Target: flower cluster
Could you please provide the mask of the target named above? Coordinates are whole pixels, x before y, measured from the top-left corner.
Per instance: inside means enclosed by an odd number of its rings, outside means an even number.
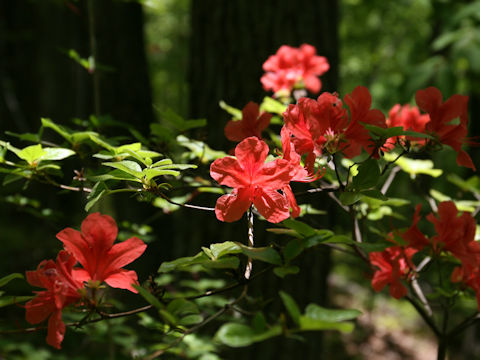
[[[390,284],[390,292],[393,297],[398,298],[407,295],[407,290],[401,282],[402,279],[410,279],[416,268],[411,259],[416,252],[427,249],[432,256],[438,257],[441,253],[450,254],[461,262],[461,267],[456,268],[452,275],[452,282],[462,282],[473,288],[477,295],[478,304],[480,309],[480,244],[474,240],[476,225],[474,218],[466,212],[460,214],[454,202],[449,201],[439,203],[437,215],[433,213],[428,214],[426,219],[433,224],[436,232],[435,236],[429,237],[425,236],[419,229],[417,225],[421,218],[419,214],[421,206],[417,206],[411,226],[406,231],[399,231],[394,234],[403,239],[404,244],[392,246],[381,252],[373,252],[369,254],[371,264],[377,267],[372,280],[372,287],[377,291]],[[393,241],[391,234],[388,240]]]
[[[123,269],[123,267],[138,258],[146,250],[146,244],[140,239],[133,237],[121,243],[114,244],[118,231],[115,221],[111,216],[92,213],[82,223],[80,232],[69,227],[57,233],[57,237],[64,245],[64,250],[59,252],[56,261],[48,260],[41,262],[35,271],[28,271],[26,275],[29,283],[34,286],[46,289],[37,293],[36,297],[26,304],[26,320],[33,324],[40,323],[48,318],[48,328],[47,343],[56,348],[60,348],[65,332],[65,325],[62,320],[62,310],[69,305],[78,304],[85,300],[96,301],[88,298],[88,289],[95,290],[104,282],[112,287],[126,289],[136,293],[131,284],[138,284],[136,272]],[[77,262],[83,267],[74,267]]]
[[[452,96],[443,102],[441,92],[436,88],[431,87],[417,91],[415,99],[418,107],[411,108],[407,105],[402,106],[398,104],[391,109],[387,121],[388,127],[394,127],[401,126],[405,130],[414,131],[418,133],[426,134],[431,137],[427,140],[409,136],[394,137],[388,140],[384,146],[384,150],[392,149],[396,141],[404,142],[407,140],[421,146],[426,146],[434,148],[441,144],[447,145],[453,148],[457,153],[457,164],[476,170],[473,162],[469,155],[462,149],[462,145],[466,143],[473,143],[466,138],[468,130],[468,96],[456,94]],[[421,115],[419,109],[423,110],[426,114]]]
[[[263,65],[263,69],[267,72],[261,77],[261,83],[266,91],[272,90],[277,97],[288,97],[294,88],[304,88],[313,93],[318,93],[323,85],[318,77],[329,70],[329,63],[325,57],[316,55],[316,49],[312,46],[304,43],[300,48],[296,48],[285,45],[281,46],[275,55],[271,55]]]
[[[345,157],[350,158],[357,156],[364,150],[370,153],[375,152],[376,146],[364,124],[368,124],[386,128],[385,117],[382,112],[376,109],[371,109],[371,95],[366,87],[360,86],[354,89],[352,93],[345,96],[344,101],[348,106],[350,111],[350,117],[337,94],[323,93],[316,100],[308,98],[300,98],[297,104],[290,104],[284,115],[285,125],[292,135],[292,142],[300,155],[307,154],[307,162],[310,170],[315,158],[325,153],[331,154],[342,153]]]

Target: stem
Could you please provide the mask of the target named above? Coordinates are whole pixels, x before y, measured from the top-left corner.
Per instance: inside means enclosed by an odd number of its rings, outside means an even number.
[[[247,292],[248,287],[249,286],[245,285],[243,290],[239,297],[233,301],[227,304],[222,308],[215,313],[204,320],[200,323],[185,331],[185,332],[166,348],[157,351],[144,359],[148,360],[152,360],[160,356],[173,347],[177,345],[188,335],[195,332],[210,322],[222,315],[226,312],[234,307],[238,302],[245,297]]]
[[[252,208],[250,206],[250,208],[247,213],[248,229],[247,233],[248,237],[248,246],[250,247],[254,247],[254,240],[253,225],[253,221],[254,221]],[[247,280],[249,279],[252,271],[253,265],[251,257],[248,257],[247,263],[244,274],[244,278]]]
[[[338,166],[337,166],[335,154],[332,155],[332,160],[334,167],[335,173],[341,189],[343,190],[345,187],[345,186],[342,181],[340,177],[340,175],[338,171]]]
[[[400,167],[396,166],[397,167],[393,168],[385,182],[380,190],[383,195],[385,195],[393,181],[396,175],[401,169]]]

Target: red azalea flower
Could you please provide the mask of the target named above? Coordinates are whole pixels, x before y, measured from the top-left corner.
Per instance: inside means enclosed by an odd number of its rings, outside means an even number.
[[[425,128],[426,132],[435,136],[438,142],[444,144],[451,146],[457,153],[457,165],[468,167],[474,170],[476,169],[470,157],[466,152],[462,150],[462,144],[468,142],[466,138],[468,131],[468,96],[456,94],[452,96],[444,102],[442,102],[442,94],[436,87],[430,87],[423,90],[418,90],[416,94],[416,102],[420,109],[428,113],[431,120],[427,123]],[[458,117],[459,123],[453,123]]]
[[[426,124],[431,120],[428,114],[421,115],[418,107],[407,104],[402,106],[399,104],[395,104],[389,112],[389,116],[386,121],[387,127],[403,127],[404,130],[409,130],[421,133],[424,133]],[[399,137],[395,137],[388,139],[382,148],[387,151],[393,149],[397,140],[408,140],[416,144],[423,145],[425,144],[425,139],[407,136],[401,136]]]
[[[57,234],[57,238],[62,241],[66,250],[75,256],[78,261],[84,268],[77,270],[77,277],[84,281],[92,280],[94,281],[105,282],[112,287],[126,289],[135,293],[137,292],[132,286],[132,284],[138,284],[136,272],[123,269],[122,267],[132,262],[140,256],[146,250],[146,244],[140,239],[133,237],[121,243],[113,244],[117,236],[118,229],[114,219],[107,215],[102,215],[98,213],[89,214],[82,223],[80,232],[71,228],[66,228]]]
[[[361,154],[362,148],[371,153],[375,145],[371,139],[369,133],[361,124],[369,124],[381,127],[386,127],[384,115],[378,109],[370,109],[371,103],[371,97],[367,88],[359,86],[352,93],[347,95],[344,99],[350,109],[350,121],[347,115],[346,109],[342,108],[342,103],[336,94],[323,93],[315,100],[301,97],[296,105],[290,105],[284,114],[285,125],[293,136],[292,142],[295,146],[296,151],[300,154],[308,153],[307,163],[312,162],[310,159],[321,155],[323,151],[333,154],[342,151],[345,157],[351,158]]]
[[[238,142],[248,137],[253,136],[261,139],[261,132],[268,127],[272,114],[264,112],[260,114],[259,109],[259,105],[253,102],[249,102],[242,110],[242,119],[237,121],[231,120],[226,124],[224,131],[227,139]]]
[[[367,124],[385,128],[386,126],[384,113],[377,109],[370,109],[371,105],[371,96],[368,89],[363,86],[357,86],[352,93],[345,96],[344,101],[348,106],[350,111],[350,122],[348,127],[345,131],[344,135],[349,145],[343,150],[345,157],[352,158],[360,154],[362,148],[369,153],[372,153],[375,149],[375,145],[371,139],[368,131],[364,128],[362,124]]]
[[[83,286],[83,282],[76,278],[76,274],[73,267],[77,260],[65,251],[60,251],[57,257],[56,261],[48,260],[41,262],[35,271],[27,271],[26,274],[27,281],[32,285],[38,287],[45,288],[46,291],[37,292],[37,296],[26,304],[26,319],[29,323],[33,324],[40,323],[49,317],[48,328],[47,343],[55,348],[60,349],[65,333],[65,325],[62,320],[62,309],[71,304],[78,302],[81,298],[79,291]]]
[[[408,242],[409,246],[414,248],[420,251],[426,246],[430,245],[430,241],[428,239],[419,229],[417,225],[420,219],[421,218],[419,214],[421,209],[421,204],[417,204],[413,217],[412,224],[409,229],[399,235]]]
[[[253,202],[257,209],[269,222],[276,223],[284,220],[290,216],[288,202],[285,196],[277,191],[284,188],[292,180],[293,170],[288,160],[280,159],[265,163],[269,150],[267,144],[255,137],[249,137],[238,144],[235,150],[236,158],[226,157],[215,160],[210,166],[210,174],[218,183],[234,188],[231,194],[221,196],[217,201],[215,211],[217,218],[222,221],[231,222],[240,219]]]
[[[462,263],[462,267],[456,267],[452,273],[451,278],[451,282],[461,282],[473,289],[476,295],[478,308],[480,309],[480,266],[479,268],[480,261],[480,257],[477,256],[477,260],[476,260],[474,265],[467,263]]]
[[[470,214],[465,212],[458,216],[458,209],[453,201],[443,201],[438,206],[438,218],[431,212],[426,218],[433,223],[437,234],[431,240],[434,251],[438,253],[443,250],[448,251],[463,262],[475,264],[480,252],[480,245],[474,240],[476,228],[475,220]]]
[[[414,270],[411,258],[418,250],[411,248],[404,248],[400,246],[394,246],[388,248],[381,252],[372,252],[369,254],[369,258],[372,265],[379,267],[375,272],[371,282],[373,289],[378,292],[382,290],[386,285],[390,285],[389,292],[394,298],[399,299],[407,294],[408,292],[407,288],[401,282],[402,279],[408,279],[410,272]]]
[[[329,64],[325,57],[316,55],[316,49],[312,46],[304,43],[300,48],[296,48],[285,45],[281,46],[275,55],[271,55],[263,65],[266,74],[262,76],[261,81],[265,90],[273,90],[274,93],[283,92],[288,96],[294,87],[302,83],[306,89],[314,93],[318,93],[321,88],[321,80],[317,77],[329,70]]]

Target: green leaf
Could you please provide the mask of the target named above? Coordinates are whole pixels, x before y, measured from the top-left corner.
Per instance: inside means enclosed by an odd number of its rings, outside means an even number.
[[[285,307],[290,315],[293,321],[297,324],[299,324],[299,319],[301,315],[300,309],[299,308],[294,299],[288,294],[280,290],[279,294]]]
[[[97,182],[92,189],[92,191],[88,196],[89,200],[85,206],[85,211],[87,212],[104,196],[108,195],[109,191],[108,187],[102,182]]]
[[[13,273],[1,278],[0,279],[0,287],[2,287],[4,286],[11,281],[15,279],[24,279],[24,277],[22,274],[18,273]]]
[[[365,190],[361,191],[361,194],[365,197],[373,198],[379,200],[383,201],[387,201],[388,199],[388,197],[387,197],[378,190],[376,189],[373,189],[369,190]],[[363,199],[362,197],[362,201],[364,201]]]
[[[309,237],[307,237],[303,239],[304,247],[307,248],[313,247],[322,243],[327,242],[327,240],[333,236],[333,232],[330,231],[326,229],[324,233],[319,233]]]
[[[203,321],[203,317],[201,315],[197,314],[192,314],[182,317],[179,321],[178,319],[178,324],[184,326],[188,326],[198,324],[202,322]]]
[[[234,120],[241,120],[242,118],[242,111],[227,104],[222,100],[219,102],[219,106],[228,113],[233,116]]]
[[[263,261],[272,264],[277,265],[281,265],[282,261],[280,256],[277,251],[270,247],[249,247],[237,242],[235,243],[241,248],[243,253],[247,256],[255,260]]]
[[[306,306],[305,312],[305,316],[316,320],[320,320],[328,322],[336,322],[354,319],[363,314],[359,310],[353,309],[330,309],[322,307],[316,304],[312,303]]]
[[[348,206],[353,204],[357,202],[361,199],[362,199],[363,195],[361,192],[349,190],[350,189],[347,189],[339,194],[339,199],[343,205]]]
[[[41,160],[62,160],[75,154],[76,153],[72,150],[64,148],[44,148],[44,153],[41,157]]]
[[[260,106],[260,110],[272,113],[277,113],[275,114],[281,115],[286,111],[287,107],[288,106],[284,104],[279,101],[267,96],[265,96]]]
[[[296,220],[291,219],[287,219],[282,222],[283,225],[290,229],[294,230],[298,233],[303,236],[311,236],[315,234],[317,230],[307,224]]]
[[[304,248],[304,242],[298,239],[291,239],[284,248],[283,251],[284,258],[286,263],[288,263],[293,259],[303,252]]]
[[[154,178],[158,176],[166,176],[164,175],[176,176],[180,175],[180,172],[178,171],[166,169],[156,168],[148,168],[143,170],[143,174],[144,174],[146,180],[149,181]]]
[[[228,254],[232,254],[241,253],[242,251],[241,247],[239,246],[234,242],[230,241],[228,241],[221,243],[211,244],[210,247],[211,252],[215,259],[216,259]]]
[[[124,161],[114,162],[108,162],[102,163],[103,165],[115,168],[131,175],[140,180],[143,176],[142,169],[140,165],[136,162],[128,160],[122,160]]]
[[[409,173],[411,178],[413,179],[419,174],[425,174],[434,177],[439,177],[444,172],[440,169],[433,169],[434,163],[430,160],[420,160],[401,157],[394,163],[397,165],[405,172]],[[396,154],[392,153],[385,153],[384,158],[388,161],[393,161],[397,156]]]
[[[373,159],[369,159],[361,164],[358,168],[358,173],[354,178],[353,176],[352,186],[354,190],[361,190],[368,189],[373,187],[377,184],[380,177],[380,170],[378,166],[377,161]]]
[[[19,304],[24,302],[33,299],[33,296],[3,296],[1,297],[0,298],[0,307],[4,307],[10,305]]]
[[[23,149],[19,152],[17,154],[18,157],[26,161],[30,165],[32,165],[44,155],[46,154],[45,150],[42,148],[41,144],[36,144],[38,145],[32,145],[27,147]]]
[[[183,316],[191,314],[198,314],[199,312],[198,306],[194,303],[185,299],[183,299],[179,298],[179,299],[172,300],[167,306],[167,311],[175,316]]]
[[[102,182],[110,180],[117,180],[134,181],[139,182],[138,178],[125,172],[121,170],[116,169],[105,174],[91,176],[87,176],[88,179],[95,182]]]
[[[175,260],[168,262],[163,262],[157,272],[164,273],[176,270],[189,270],[189,268],[195,265],[200,265],[205,268],[219,268],[221,269],[230,268],[234,269],[238,267],[240,263],[238,257],[226,256],[216,260],[210,259],[203,251],[192,257],[187,257],[179,258]]]
[[[298,266],[289,265],[289,266],[274,267],[273,271],[275,275],[281,278],[283,278],[288,275],[297,274],[298,274],[300,269],[299,268]]]
[[[159,299],[154,296],[151,292],[139,285],[133,284],[132,285],[146,301],[152,305],[156,308],[160,310],[164,309],[165,307],[159,300]]]
[[[254,343],[262,341],[272,337],[278,336],[282,333],[282,329],[280,325],[276,325],[262,332],[257,332],[252,328],[247,325],[236,323],[227,323],[222,325],[215,335],[215,339],[225,345],[232,347],[242,347],[250,345]]]
[[[352,332],[354,328],[354,324],[349,322],[340,323],[332,322],[328,322],[311,318],[307,316],[301,315],[299,321],[300,329],[306,331],[311,331],[332,330],[336,330],[340,331],[344,333],[348,333]]]
[[[212,149],[207,145],[203,142],[197,140],[193,140],[186,137],[180,134],[176,139],[178,144],[189,149],[191,152],[186,154],[189,160],[197,158],[203,163],[209,163],[213,161],[218,158],[222,158],[228,155],[222,151],[217,151]]]

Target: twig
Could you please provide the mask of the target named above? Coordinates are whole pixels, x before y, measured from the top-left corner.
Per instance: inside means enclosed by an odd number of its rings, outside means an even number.
[[[182,207],[200,210],[209,211],[215,211],[215,208],[205,207],[188,204],[184,204],[178,203],[172,200],[164,194],[161,192],[156,192],[155,194],[161,197],[168,202],[174,205],[176,205]]]
[[[381,173],[381,175],[384,175],[390,166],[393,164],[404,155],[409,153],[408,152],[408,151],[404,149],[393,161],[387,163],[383,169]]]
[[[413,277],[411,281],[412,288],[420,301],[424,307],[427,315],[430,317],[433,315],[432,309],[431,308],[420,286],[416,277]]]
[[[215,319],[222,315],[229,310],[233,308],[235,304],[236,304],[245,297],[247,292],[248,287],[249,286],[245,285],[243,290],[239,297],[233,301],[227,304],[221,309],[198,324],[189,329],[186,330],[183,334],[167,347],[164,349],[159,350],[155,352],[149,356],[144,359],[148,360],[152,360],[162,355],[168,350],[182,342],[185,337],[190,334],[193,333]]]
[[[391,170],[391,171],[388,177],[380,190],[383,195],[385,195],[393,181],[396,175],[401,169],[398,165]]]
[[[248,237],[248,246],[250,247],[254,247],[254,235],[253,230],[254,232],[253,225],[254,217],[253,215],[252,208],[251,206],[247,213],[248,229],[247,233]],[[248,257],[247,263],[244,274],[244,277],[247,281],[249,279],[252,271],[253,266],[252,259],[251,257]]]

